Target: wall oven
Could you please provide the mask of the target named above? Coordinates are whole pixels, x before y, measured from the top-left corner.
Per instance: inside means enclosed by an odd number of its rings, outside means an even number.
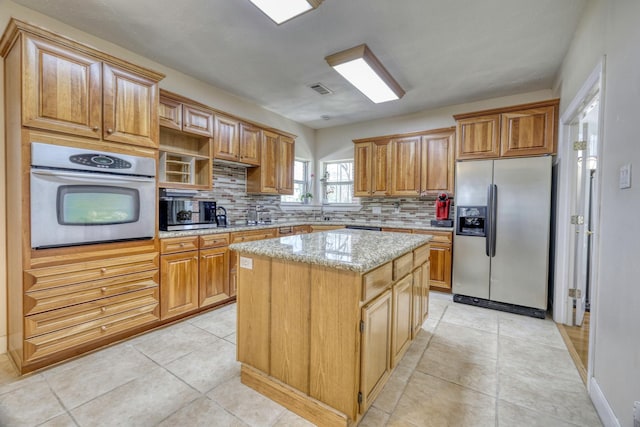
[[[127,155],[33,142],[31,147],[30,195],[31,211],[31,247],[36,249],[154,238],[156,219],[156,162],[154,158]]]

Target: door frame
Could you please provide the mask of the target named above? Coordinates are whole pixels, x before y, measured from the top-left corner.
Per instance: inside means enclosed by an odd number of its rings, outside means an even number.
[[[557,222],[554,295],[553,318],[557,323],[569,324],[569,317],[574,314],[569,311],[567,302],[568,296],[568,290],[571,286],[571,266],[570,262],[573,258],[572,252],[573,227],[569,220],[572,213],[571,201],[575,196],[572,184],[575,172],[575,166],[568,160],[572,158],[573,145],[570,139],[570,125],[582,106],[592,87],[598,83],[600,93],[598,127],[598,144],[597,149],[598,167],[595,173],[594,199],[599,202],[601,195],[603,138],[604,134],[605,76],[605,55],[594,68],[560,118],[559,147],[559,171],[557,205]],[[600,219],[600,206],[598,202],[594,207],[592,219],[596,233],[592,234],[591,273],[590,294],[594,296],[591,302],[587,375],[587,388],[590,389],[590,381],[593,371],[593,361],[595,340],[596,320],[598,313],[599,301]]]

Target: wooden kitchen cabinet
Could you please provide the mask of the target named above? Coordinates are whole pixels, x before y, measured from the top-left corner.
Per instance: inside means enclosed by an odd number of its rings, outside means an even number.
[[[260,166],[260,150],[262,138],[262,129],[244,122],[240,124],[239,149],[239,159],[242,163],[256,166]]]
[[[420,193],[436,195],[443,192],[452,195],[454,192],[454,176],[455,160],[454,156],[455,136],[455,128],[446,130],[433,132],[421,137],[420,148]]]
[[[215,119],[214,158],[219,159],[237,162],[240,160],[239,134],[239,128],[240,124],[239,120],[218,114],[216,114]]]
[[[263,129],[262,134],[262,141],[260,151],[260,166],[247,169],[247,193],[293,195],[293,179],[295,155],[295,142],[293,138]]]
[[[164,76],[117,59],[69,40],[14,20],[22,32],[22,94],[23,98],[22,123],[25,126],[116,142],[155,148],[158,144],[158,83]]]
[[[212,178],[213,112],[205,107],[179,95],[164,91],[160,92],[160,128],[159,183],[162,188],[211,189],[212,185]]]
[[[366,142],[356,142],[354,150],[354,196],[359,197],[371,197],[386,196],[390,195],[391,160],[391,146],[388,139]]]
[[[411,136],[413,137],[395,138],[391,140],[391,154],[392,158],[391,179],[391,188],[390,195],[395,196],[417,196],[420,192],[420,156],[420,136]]]
[[[559,99],[463,114],[453,115],[457,122],[456,159],[461,160],[507,157],[546,155],[556,153],[557,137],[557,126]]]
[[[408,274],[394,285],[392,289],[393,311],[392,352],[392,367],[396,366],[408,348],[411,342],[413,334],[413,320],[412,315],[413,299],[413,274]]]
[[[162,320],[174,317],[195,310],[199,307],[198,274],[198,250],[165,255],[161,255],[161,308],[160,312]]]
[[[433,240],[430,243],[430,262],[429,283],[429,287],[441,292],[451,293],[452,269],[452,233],[451,231],[413,230],[417,234],[428,234],[433,236]]]
[[[372,142],[358,142],[354,144],[354,197],[366,197],[371,196],[372,174]]]
[[[365,409],[369,407],[383,388],[391,372],[392,366],[392,320],[393,310],[391,290],[386,290],[377,298],[362,308],[362,330],[361,371],[361,384],[362,402],[360,406],[360,413],[364,413]]]
[[[199,271],[199,306],[204,307],[231,298],[231,294],[229,282],[229,251],[228,247],[217,248],[204,250],[200,250]]]

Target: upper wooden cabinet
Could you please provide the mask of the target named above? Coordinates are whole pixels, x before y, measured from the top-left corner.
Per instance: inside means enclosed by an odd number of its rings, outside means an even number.
[[[217,159],[232,161],[237,162],[240,160],[239,138],[239,127],[240,123],[238,120],[228,117],[220,115],[216,115],[215,120],[214,156]]]
[[[181,131],[200,136],[211,138],[213,137],[213,112],[201,106],[196,106],[170,97],[165,94],[160,96],[159,109],[160,126]]]
[[[411,136],[413,137],[395,138],[391,140],[392,159],[391,178],[391,195],[398,196],[417,196],[420,192],[420,136]]]
[[[295,154],[295,141],[292,137],[278,134],[267,130],[262,131],[261,157],[260,166],[255,168],[249,168],[247,171],[247,193],[274,194],[280,194],[289,195],[293,194],[293,181]]]
[[[16,20],[11,21],[0,44],[0,54],[6,58],[6,75],[22,87],[22,126],[55,131],[86,137],[155,148],[158,144],[158,83],[164,76],[113,57],[58,35]]]
[[[453,195],[454,187],[454,150],[455,128],[447,128],[409,134],[381,137],[370,140],[354,140],[354,196],[359,197],[388,196],[416,196],[446,192]]]
[[[457,132],[456,155],[457,160],[543,155],[556,153],[558,108],[559,99],[547,101],[459,115],[454,116],[457,122]]]
[[[260,166],[260,149],[262,138],[262,129],[247,123],[240,123],[239,152],[240,162],[251,165]]]
[[[451,194],[454,192],[454,174],[455,160],[454,155],[455,133],[454,128],[442,131],[438,131],[422,136],[420,148],[420,186],[421,194],[438,194],[444,192]]]

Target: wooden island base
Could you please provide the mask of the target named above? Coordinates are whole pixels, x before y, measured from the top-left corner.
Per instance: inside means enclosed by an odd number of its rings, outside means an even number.
[[[287,260],[267,252],[263,255],[247,252],[257,247],[246,243],[232,246],[239,254],[237,309],[237,357],[242,364],[241,379],[243,383],[317,425],[324,426],[353,426],[358,424],[404,354],[426,318],[428,302],[429,264],[429,239],[413,242],[404,253],[399,251],[362,272],[319,263]],[[324,236],[337,240],[326,246],[333,248],[349,235],[347,231],[335,236]],[[312,247],[318,243],[313,240],[326,233],[307,234],[304,243]],[[271,239],[253,244],[268,246],[277,244],[277,239]],[[297,243],[279,239],[290,245]]]

